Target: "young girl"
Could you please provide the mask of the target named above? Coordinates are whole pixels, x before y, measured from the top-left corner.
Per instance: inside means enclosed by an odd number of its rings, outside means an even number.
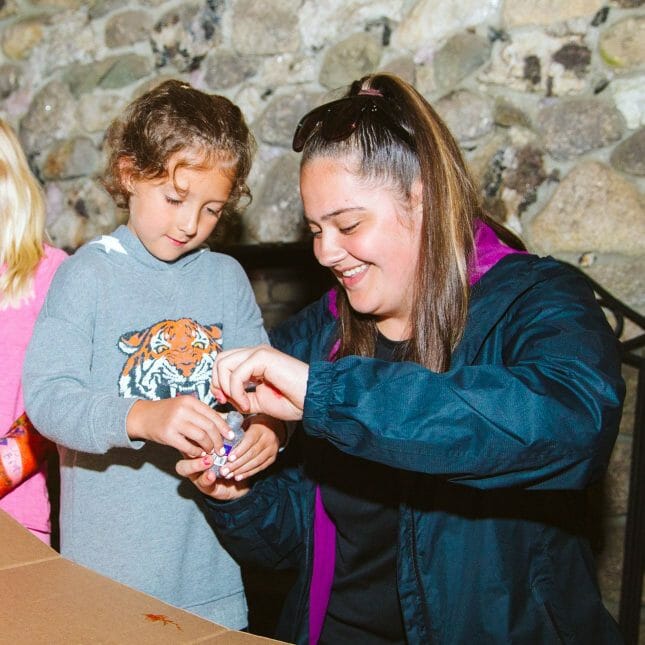
[[[302,153],[300,188],[316,259],[334,273],[338,288],[275,331],[275,347],[239,348],[218,355],[213,383],[242,409],[302,421],[304,452],[299,469],[280,469],[243,491],[215,480],[200,459],[184,460],[176,467],[210,496],[229,503],[208,502],[219,536],[238,559],[298,567],[298,577],[285,605],[278,637],[296,643],[440,644],[570,643],[607,645],[622,642],[617,626],[601,602],[590,549],[585,537],[585,487],[603,476],[617,432],[624,392],[618,343],[585,280],[557,261],[529,254],[486,216],[456,142],[434,110],[414,88],[395,76],[376,74],[354,82],[344,97],[316,108],[302,119],[292,146]],[[250,379],[258,381],[254,392],[244,389]]]
[[[228,428],[211,405],[215,403],[209,388],[214,356],[220,349],[245,346],[266,340],[259,309],[242,268],[230,257],[208,251],[204,244],[223,214],[248,193],[246,181],[255,144],[238,107],[222,96],[208,95],[178,81],[167,81],[134,101],[108,132],[109,159],[105,182],[116,203],[129,209],[128,225],[88,243],[76,252],[53,282],[27,354],[24,377],[27,410],[41,432],[61,445],[61,554],[121,582],[236,630],[247,626],[246,607],[239,567],[217,543],[194,492],[173,473],[178,451],[193,456],[221,449]],[[235,484],[273,462],[280,444],[277,434],[266,425],[254,423],[230,458],[225,473]]]
[[[64,252],[45,243],[45,211],[41,188],[30,170],[20,143],[8,124],[0,119],[0,334],[2,338],[0,345],[0,479],[0,508],[10,514],[46,543],[50,541],[50,509],[45,476],[46,442],[35,430],[24,413],[21,375],[24,356],[34,325],[54,273],[66,256]]]

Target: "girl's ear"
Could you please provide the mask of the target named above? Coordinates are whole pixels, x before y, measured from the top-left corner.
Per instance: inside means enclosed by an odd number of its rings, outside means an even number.
[[[129,193],[132,193],[134,189],[134,185],[135,171],[134,162],[132,158],[128,156],[123,156],[118,159],[117,165],[121,184]]]

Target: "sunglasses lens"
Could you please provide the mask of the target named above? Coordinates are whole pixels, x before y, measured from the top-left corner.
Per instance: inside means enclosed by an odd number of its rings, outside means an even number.
[[[367,106],[366,100],[359,100],[354,96],[336,100],[316,108],[302,118],[299,123],[294,134],[292,145],[293,150],[297,152],[301,151],[312,132],[320,125],[320,133],[325,140],[331,142],[342,141],[351,135],[357,127],[360,120],[360,116]]]
[[[322,113],[326,110],[328,106],[324,105],[313,110],[307,114],[299,121],[293,138],[292,147],[294,151],[298,152],[302,151],[303,147],[313,130],[320,121],[322,117]]]
[[[350,136],[356,129],[359,123],[361,114],[366,107],[364,103],[354,100],[347,100],[334,106],[333,113],[330,111],[330,116],[322,121],[321,132],[323,138],[327,141],[335,142],[344,140]]]
[[[371,96],[354,96],[342,98],[316,108],[304,116],[300,121],[295,132],[292,144],[293,151],[300,152],[313,131],[320,125],[320,133],[324,140],[334,142],[345,140],[356,130],[364,114],[369,112],[372,118],[376,118],[388,129],[414,149],[414,142],[409,134],[386,109],[387,107],[382,101],[378,102]]]

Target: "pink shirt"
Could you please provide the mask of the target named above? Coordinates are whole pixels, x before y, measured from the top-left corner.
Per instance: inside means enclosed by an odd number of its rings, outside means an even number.
[[[45,255],[37,267],[34,284],[34,296],[21,304],[18,308],[0,309],[0,436],[5,436],[11,425],[24,411],[21,377],[24,357],[36,320],[55,271],[67,256],[66,252],[45,244]],[[28,528],[41,533],[50,534],[50,508],[46,485],[44,466],[40,472],[32,476],[0,500],[0,507]],[[0,267],[0,271],[4,271],[4,267]]]

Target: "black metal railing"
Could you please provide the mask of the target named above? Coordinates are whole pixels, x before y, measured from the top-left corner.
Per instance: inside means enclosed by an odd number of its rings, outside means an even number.
[[[605,310],[610,312],[614,319],[613,324],[614,333],[620,338],[623,334],[627,319],[641,331],[635,336],[622,342],[622,362],[637,369],[637,383],[628,497],[623,552],[621,587],[619,610],[619,623],[626,645],[637,645],[639,637],[643,575],[645,568],[645,359],[645,316],[632,309],[614,296],[577,267],[573,267],[583,275],[594,291],[598,302]]]

